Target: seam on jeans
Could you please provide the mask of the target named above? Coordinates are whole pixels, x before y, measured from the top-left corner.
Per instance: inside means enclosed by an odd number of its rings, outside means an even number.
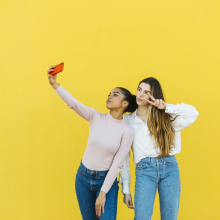
[[[181,182],[179,178],[179,194],[178,207],[178,212],[179,212],[180,199],[181,189]],[[177,214],[178,214],[179,213],[177,213]]]
[[[160,178],[159,173],[159,168],[158,161],[156,161],[157,169],[157,182],[159,183]]]
[[[114,220],[113,218],[114,214],[114,209],[115,195],[115,191],[114,189],[113,198],[113,202],[112,200],[113,204],[112,202],[112,208],[111,219]]]
[[[111,214],[111,219],[114,220],[114,214],[117,209],[117,206],[115,211],[115,206],[116,192],[117,192],[119,187],[118,186],[118,182],[115,189],[114,187],[114,194],[112,195],[114,195],[113,199],[112,208],[112,214],[111,212],[112,216]],[[117,213],[116,214],[117,216]]]
[[[114,213],[114,209],[115,197],[115,190],[116,192],[115,188],[113,194],[112,208],[111,219],[113,220]],[[114,183],[113,184],[114,186]]]

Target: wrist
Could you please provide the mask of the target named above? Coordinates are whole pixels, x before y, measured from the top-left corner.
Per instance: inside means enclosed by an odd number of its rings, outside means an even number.
[[[101,190],[99,194],[100,197],[102,197],[106,196],[106,193],[105,192]]]
[[[61,85],[56,82],[52,83],[51,86],[55,89],[56,89]]]

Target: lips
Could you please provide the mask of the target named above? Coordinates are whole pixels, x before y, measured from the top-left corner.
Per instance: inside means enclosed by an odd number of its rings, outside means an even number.
[[[108,100],[106,102],[108,103],[112,101]]]
[[[137,99],[138,101],[142,101],[142,99],[138,98]]]

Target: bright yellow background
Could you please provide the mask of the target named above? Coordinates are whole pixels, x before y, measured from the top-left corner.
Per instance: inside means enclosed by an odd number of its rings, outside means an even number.
[[[203,1],[199,0],[169,1],[92,0],[61,0],[41,0],[33,1],[1,0],[0,29],[0,97],[1,103],[0,118],[0,220],[64,220],[81,219],[74,187],[75,174],[85,150],[89,129],[89,124],[66,106],[49,85],[46,72],[50,65],[65,62],[64,71],[58,75],[58,82],[83,103],[102,112],[106,112],[105,103],[108,93],[116,86],[126,87],[134,94],[139,81],[150,76],[156,77],[162,84],[167,102],[175,104],[183,102],[195,106],[200,113],[197,121],[182,132],[182,152],[177,157],[179,162],[182,185],[179,220],[218,220],[220,215],[219,188],[219,157],[220,153],[219,144],[219,98],[220,94],[219,89],[220,78],[219,74],[220,28],[219,1]],[[123,203],[120,186],[117,220],[133,220],[133,210],[128,210]],[[159,201],[157,194],[152,220],[159,220]],[[132,162],[132,196],[134,191],[134,166]]]

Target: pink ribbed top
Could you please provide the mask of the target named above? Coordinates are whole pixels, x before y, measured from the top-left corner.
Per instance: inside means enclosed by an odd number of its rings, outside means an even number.
[[[79,115],[85,119],[90,123],[90,127],[89,136],[85,152],[82,161],[85,167],[89,169],[98,171],[109,170],[107,174],[103,184],[101,190],[107,193],[111,187],[118,173],[121,169],[123,162],[127,155],[130,149],[134,136],[134,132],[130,125],[123,120],[118,120],[112,117],[110,113],[101,113],[94,109],[89,107],[87,107],[78,101],[67,91],[60,85],[55,91],[67,105],[71,109],[72,109]]]

